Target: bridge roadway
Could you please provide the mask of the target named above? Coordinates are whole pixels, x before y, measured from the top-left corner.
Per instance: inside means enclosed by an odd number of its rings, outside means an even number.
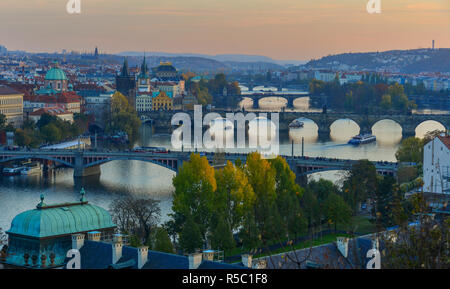
[[[408,115],[394,114],[376,114],[372,115],[353,113],[337,112],[335,113],[331,112],[327,113],[317,112],[278,112],[279,121],[278,126],[279,131],[284,132],[289,131],[289,124],[296,119],[303,118],[312,120],[318,126],[318,133],[321,138],[328,138],[330,134],[332,124],[336,121],[342,119],[349,119],[355,122],[360,128],[360,133],[372,133],[373,126],[378,122],[384,120],[392,120],[401,126],[402,130],[402,136],[405,137],[415,136],[415,129],[423,122],[432,120],[441,123],[446,129],[450,129],[450,114],[412,114]],[[140,118],[145,122],[151,122],[155,131],[171,133],[175,127],[171,125],[172,117],[177,113],[185,113],[191,118],[191,126],[193,127],[195,117],[198,113],[201,120],[203,115],[207,113],[199,111],[158,111],[142,113]],[[235,115],[242,112],[238,111],[212,111],[225,119],[229,113]],[[274,112],[254,112],[254,116],[259,116],[266,115],[269,120]],[[244,114],[247,122],[252,112],[244,112]],[[231,122],[235,123],[234,118]]]
[[[192,152],[186,152],[150,153],[140,153],[128,151],[111,151],[81,150],[36,150],[24,151],[0,151],[0,165],[15,161],[31,159],[43,162],[45,167],[49,168],[53,165],[60,165],[74,169],[74,177],[82,177],[92,175],[100,174],[100,166],[111,161],[122,160],[135,160],[153,163],[171,170],[177,173],[183,162],[188,161]],[[283,156],[299,180],[305,180],[307,175],[320,172],[339,170],[350,170],[357,160],[336,159],[317,157]],[[395,176],[397,171],[397,163],[385,162],[373,162],[379,174]],[[238,153],[225,153],[225,159],[234,163],[237,159],[245,161],[248,154]],[[213,164],[215,153],[200,152],[201,155],[207,157],[211,164]]]

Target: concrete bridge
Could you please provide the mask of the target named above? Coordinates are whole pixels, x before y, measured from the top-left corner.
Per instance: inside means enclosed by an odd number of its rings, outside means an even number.
[[[349,119],[355,122],[360,128],[360,133],[371,133],[374,125],[378,122],[384,120],[392,120],[401,126],[403,137],[415,136],[415,130],[423,122],[432,120],[442,124],[446,129],[450,129],[450,114],[386,114],[368,115],[353,113],[330,113],[308,112],[279,112],[279,131],[284,132],[289,131],[289,126],[295,119],[304,118],[312,120],[318,126],[318,133],[321,138],[328,138],[330,134],[332,124],[338,120]],[[174,114],[181,111],[158,111],[154,112],[149,112],[141,115],[141,119],[145,122],[151,122],[156,131],[161,132],[171,133],[174,128],[171,124],[171,120]],[[243,112],[221,111],[212,111],[225,118],[228,113],[241,113]],[[194,111],[182,111],[191,117],[191,125],[193,125],[194,115]],[[270,119],[272,113],[267,111],[267,117]],[[256,116],[265,112],[255,112]],[[207,112],[203,112],[205,115]]]
[[[74,169],[74,177],[83,177],[93,175],[98,175],[101,173],[100,166],[111,161],[124,160],[134,160],[152,163],[166,168],[175,172],[178,172],[184,162],[189,160],[191,152],[146,153],[140,153],[125,151],[99,151],[77,150],[35,150],[31,151],[0,151],[0,164],[4,165],[13,161],[26,160],[30,159],[43,162],[45,166],[57,164]],[[320,172],[339,170],[351,170],[353,164],[357,162],[356,160],[349,160],[322,158],[283,156],[287,161],[293,171],[297,175],[298,182],[305,183],[307,175]],[[397,171],[397,163],[383,162],[373,162],[379,174],[395,176]],[[245,163],[248,154],[230,153],[225,153],[225,159],[234,163],[239,159]],[[206,156],[212,165],[214,161],[215,153],[201,153],[202,156]]]

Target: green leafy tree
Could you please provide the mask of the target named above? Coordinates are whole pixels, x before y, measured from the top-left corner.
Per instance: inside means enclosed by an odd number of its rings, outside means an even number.
[[[409,137],[409,138],[403,140],[399,148],[396,153],[396,157],[399,162],[409,162],[422,163],[423,161],[423,147],[424,145],[422,140],[418,138],[413,137]]]
[[[418,224],[414,226],[408,225],[407,219],[403,217],[403,211],[399,209],[400,215],[395,218],[400,221],[398,230],[390,234],[381,235],[385,248],[382,254],[383,257],[382,262],[383,269],[449,269],[450,267],[448,248],[449,248],[449,233],[450,217],[444,217],[442,221],[434,220],[429,217],[431,212],[429,207],[426,202],[423,195],[417,194],[411,197],[410,201],[412,208],[412,212],[418,219]]]
[[[113,94],[111,101],[111,109],[110,113],[106,115],[106,131],[110,133],[126,132],[130,140],[130,144],[133,144],[139,135],[139,127],[141,126],[141,122],[133,106],[129,104],[127,99],[124,95],[119,92]]]
[[[180,232],[179,244],[181,249],[186,253],[194,253],[198,249],[202,249],[203,239],[202,234],[200,230],[198,225],[194,221],[192,217],[188,216],[187,221],[183,224],[181,234]]]
[[[394,188],[396,182],[394,178],[386,176],[381,178],[378,182],[378,186],[376,192],[374,200],[375,204],[372,208],[372,212],[373,220],[380,228],[387,228],[393,224],[391,213],[392,209],[391,205],[393,204]]]
[[[133,247],[137,248],[142,246],[142,242],[140,237],[136,235],[131,235],[129,238],[129,244],[132,248]]]
[[[0,131],[1,131],[5,130],[7,123],[7,119],[5,115],[0,113]]]
[[[174,217],[180,227],[187,216],[192,216],[192,221],[196,223],[201,233],[203,239],[206,243],[208,229],[210,228],[211,219],[215,205],[214,202],[214,193],[217,187],[215,176],[215,170],[210,166],[206,157],[201,157],[197,154],[191,154],[190,160],[184,163],[179,172],[173,179],[173,183],[175,190],[173,204],[172,208],[175,215]]]
[[[305,192],[301,201],[302,206],[305,217],[307,221],[308,229],[311,232],[312,229],[320,224],[321,220],[321,211],[318,200],[317,201],[317,196],[316,194],[312,189],[308,188]]]
[[[335,193],[331,193],[325,201],[324,206],[326,217],[329,224],[334,224],[335,231],[337,231],[337,224],[344,224],[349,223],[352,216],[352,210],[342,197]]]
[[[305,190],[296,183],[296,176],[292,171],[284,158],[279,156],[271,161],[271,165],[275,172],[276,192],[276,200],[277,210],[279,213],[279,217],[287,232],[291,236],[296,237],[306,229],[306,220],[301,209],[300,202]]]
[[[384,110],[388,110],[392,107],[392,103],[391,96],[388,94],[384,94],[382,97],[381,103],[380,104],[381,108],[386,109]]]
[[[211,246],[216,249],[225,250],[229,250],[235,247],[235,244],[231,228],[229,224],[221,214],[215,214],[214,218],[213,227],[211,231],[211,235],[210,238],[211,242]]]
[[[15,143],[19,146],[28,146],[31,144],[32,140],[32,139],[27,132],[21,129],[17,129],[15,133]]]
[[[160,227],[156,229],[155,239],[153,247],[152,247],[154,251],[169,253],[174,253],[175,251],[173,245],[167,232],[164,228]]]
[[[252,187],[256,197],[255,204],[253,211],[253,215],[257,230],[261,236],[261,240],[264,242],[268,241],[272,237],[269,232],[274,231],[268,226],[272,225],[268,221],[274,214],[273,210],[277,208],[274,204],[276,200],[276,189],[275,172],[268,161],[264,159],[262,159],[260,153],[252,153],[247,156],[247,161],[245,167],[245,171],[247,175],[249,182]]]
[[[360,160],[352,166],[351,170],[348,174],[344,181],[343,186],[344,193],[343,194],[345,200],[351,207],[355,214],[358,212],[359,206],[360,203],[366,201],[369,197],[373,197],[377,188],[377,174],[376,169],[373,163],[367,160]]]
[[[62,138],[62,134],[61,129],[57,127],[54,123],[49,123],[41,128],[41,134],[44,140],[50,143],[53,143],[60,142]]]
[[[215,193],[215,210],[224,216],[225,220],[232,230],[236,230],[241,226],[244,213],[253,207],[255,200],[255,195],[246,175],[240,167],[234,166],[231,162],[227,162],[227,164],[223,169],[216,171],[215,176],[217,184],[217,189]]]

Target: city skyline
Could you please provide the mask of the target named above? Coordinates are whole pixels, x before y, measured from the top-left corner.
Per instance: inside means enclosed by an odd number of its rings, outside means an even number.
[[[20,1],[4,0],[0,5],[0,32],[2,43],[10,50],[23,50],[33,52],[50,52],[68,50],[87,51],[97,46],[105,53],[117,53],[125,51],[140,51],[177,53],[262,55],[281,60],[307,60],[333,54],[348,52],[361,52],[424,48],[431,47],[432,40],[436,40],[436,48],[450,47],[450,3],[444,0],[423,1],[409,0],[382,1],[382,14],[370,14],[366,10],[367,0],[345,0],[338,3],[320,0],[313,3],[302,1],[249,0],[244,2],[232,0],[226,2],[197,0],[187,1],[174,0],[164,1],[147,1],[131,0],[124,3],[118,0],[98,0],[82,1],[82,12],[79,16],[66,13],[66,1],[46,0]]]

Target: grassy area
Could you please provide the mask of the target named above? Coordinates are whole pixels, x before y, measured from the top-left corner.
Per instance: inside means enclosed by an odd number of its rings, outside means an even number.
[[[254,257],[257,258],[278,254],[295,250],[298,250],[317,246],[329,243],[336,241],[337,236],[338,237],[350,237],[349,235],[343,234],[327,234],[329,235],[325,235],[318,239],[301,242],[297,244],[294,246],[288,246],[283,248],[283,247],[273,251],[262,254],[255,255]]]
[[[338,231],[348,231],[351,229],[355,229],[355,235],[364,235],[369,234],[375,232],[375,225],[370,222],[370,216],[353,216],[351,225],[338,225],[337,228]],[[329,243],[336,241],[337,236],[343,236],[350,237],[349,235],[343,234],[330,234],[324,235],[318,239],[301,242],[295,245],[293,249],[297,250]],[[242,248],[235,248],[225,252],[225,256],[233,256],[243,254]],[[292,245],[284,248],[280,248],[271,252],[270,251],[270,255],[282,253],[288,251],[292,251]],[[269,255],[269,252],[264,254],[256,255],[255,258],[259,257],[263,257]]]
[[[355,229],[355,234],[358,235],[364,235],[372,233],[376,231],[376,229],[375,224],[371,223],[370,220],[371,217],[362,215],[363,216],[354,216],[352,219],[352,223],[349,225],[339,225],[338,224],[337,229],[343,231],[348,231],[351,229]]]
[[[328,234],[313,240],[309,240],[301,242],[293,246],[287,246],[261,254],[258,254],[253,257],[257,258],[277,254],[285,252],[292,251],[293,249],[297,250],[316,246],[329,243],[335,241],[338,236],[350,237],[349,235],[343,234]],[[240,248],[235,248],[225,252],[225,256],[233,256],[240,255],[246,252],[244,249],[244,251]],[[272,245],[278,244],[277,242]]]

